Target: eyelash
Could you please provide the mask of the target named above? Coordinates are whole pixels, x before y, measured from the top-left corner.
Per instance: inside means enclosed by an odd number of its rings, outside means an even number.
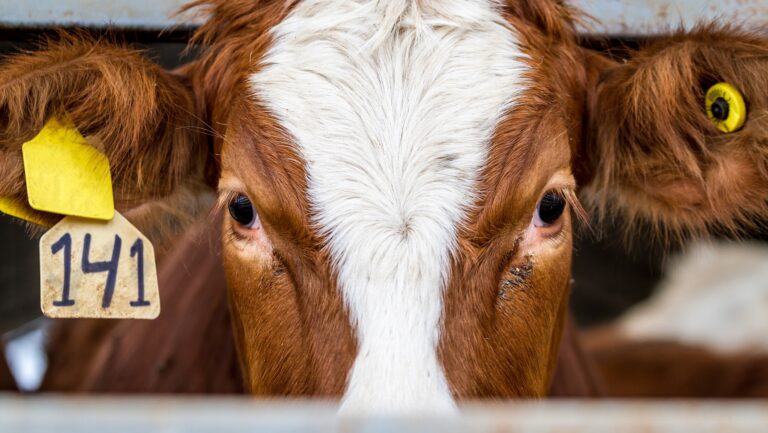
[[[562,188],[556,188],[548,189],[547,192],[553,191],[557,193],[566,200],[566,207],[571,209],[573,213],[580,222],[586,225],[589,225],[589,220],[587,212],[583,207],[574,189],[570,187],[566,187]],[[538,206],[539,202],[537,202],[537,210]]]
[[[212,214],[218,214],[226,209],[231,201],[235,199],[241,193],[233,191],[221,191],[212,210]]]

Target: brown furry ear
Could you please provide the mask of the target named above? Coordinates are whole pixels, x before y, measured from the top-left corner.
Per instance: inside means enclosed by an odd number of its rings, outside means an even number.
[[[586,140],[576,167],[583,186],[583,197],[601,217],[621,215],[630,231],[638,221],[648,223],[666,240],[710,233],[714,231],[738,234],[762,224],[768,215],[768,64],[768,40],[733,29],[708,26],[666,37],[637,52],[626,62],[619,64],[600,60],[588,102]],[[706,117],[705,94],[708,88],[719,82],[728,82],[742,92],[748,111],[746,123],[742,129],[731,133],[723,133]]]
[[[201,122],[196,114],[195,99],[184,78],[161,69],[136,51],[91,39],[83,35],[61,34],[56,39],[45,42],[40,50],[11,57],[0,65],[0,195],[14,197],[26,204],[26,194],[21,157],[21,145],[36,135],[51,117],[68,114],[83,135],[108,156],[111,165],[116,207],[138,225],[148,236],[157,239],[169,229],[181,227],[181,222],[205,207],[203,197],[209,188],[203,184],[203,173],[208,156],[208,146]],[[53,215],[43,215],[53,222],[59,217]]]

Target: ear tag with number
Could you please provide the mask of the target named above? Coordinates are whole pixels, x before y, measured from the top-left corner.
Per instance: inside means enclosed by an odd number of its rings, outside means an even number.
[[[68,216],[43,235],[40,241],[41,275],[41,309],[46,316],[54,318],[123,318],[154,319],[161,313],[154,251],[151,242],[119,213],[115,212],[112,221],[99,221]]]
[[[49,121],[35,138],[23,144],[22,151],[28,198],[30,206],[34,209],[57,214],[78,216],[103,220],[110,220],[114,214],[114,205],[109,161],[105,155],[89,144],[77,130],[71,120],[60,121],[54,118]]]

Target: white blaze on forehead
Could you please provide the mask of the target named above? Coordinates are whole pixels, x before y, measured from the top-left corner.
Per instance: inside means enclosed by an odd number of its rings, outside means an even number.
[[[294,138],[305,161],[314,220],[327,241],[338,276],[338,284],[357,333],[359,351],[349,376],[341,410],[348,412],[454,411],[455,404],[437,355],[443,289],[449,279],[451,258],[456,246],[457,232],[478,195],[477,181],[485,165],[494,129],[522,89],[523,64],[514,32],[491,1],[450,0],[437,2],[321,0],[301,1],[289,16],[273,29],[274,44],[263,60],[263,68],[250,78],[254,93]]]

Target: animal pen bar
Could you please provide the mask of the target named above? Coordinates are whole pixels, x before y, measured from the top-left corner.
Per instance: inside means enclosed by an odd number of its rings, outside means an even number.
[[[604,401],[582,402],[561,401],[535,402],[529,401],[512,404],[463,405],[461,417],[410,419],[338,419],[334,405],[321,403],[278,403],[270,401],[260,402],[245,398],[99,398],[65,397],[0,398],[0,432],[41,433],[53,431],[60,433],[186,432],[192,433],[205,431],[263,433],[333,432],[466,433],[500,433],[504,432],[545,433],[565,432],[574,433],[682,433],[686,432],[707,433],[723,432],[732,433],[765,431],[768,426],[768,402],[735,403],[714,401],[698,402],[612,402]]]
[[[201,397],[197,398],[155,397],[104,398],[52,396],[21,397],[10,395],[0,396],[0,432],[133,432],[205,431],[294,432],[370,431],[375,432],[527,432],[534,433],[557,432],[621,433],[638,432],[725,432],[734,433],[768,430],[768,402],[675,401],[671,402],[599,401],[526,401],[507,404],[465,405],[460,418],[352,420],[338,419],[335,415],[335,405],[321,403],[282,403],[241,398]],[[582,25],[583,32],[615,36],[647,36],[682,23],[687,26],[704,19],[743,24],[753,28],[764,25],[768,15],[768,0],[748,0],[728,2],[713,0],[570,0],[573,4],[595,19]],[[6,27],[46,27],[76,25],[154,30],[172,26],[189,27],[197,24],[182,17],[169,17],[185,0],[118,0],[97,2],[89,0],[0,1],[0,24]]]
[[[568,0],[572,4],[595,20],[585,19],[582,29],[585,33],[628,36],[650,35],[682,23],[687,26],[701,20],[745,24],[749,27],[758,27],[765,24],[768,13],[768,0],[748,0],[732,1],[710,0]],[[174,12],[189,0],[121,0],[103,1],[81,0],[37,0],[33,1],[0,1],[0,24],[7,26],[42,27],[54,25],[81,25],[99,27],[104,26],[145,29],[159,29],[178,25],[184,27],[196,24],[184,16],[174,16]]]

